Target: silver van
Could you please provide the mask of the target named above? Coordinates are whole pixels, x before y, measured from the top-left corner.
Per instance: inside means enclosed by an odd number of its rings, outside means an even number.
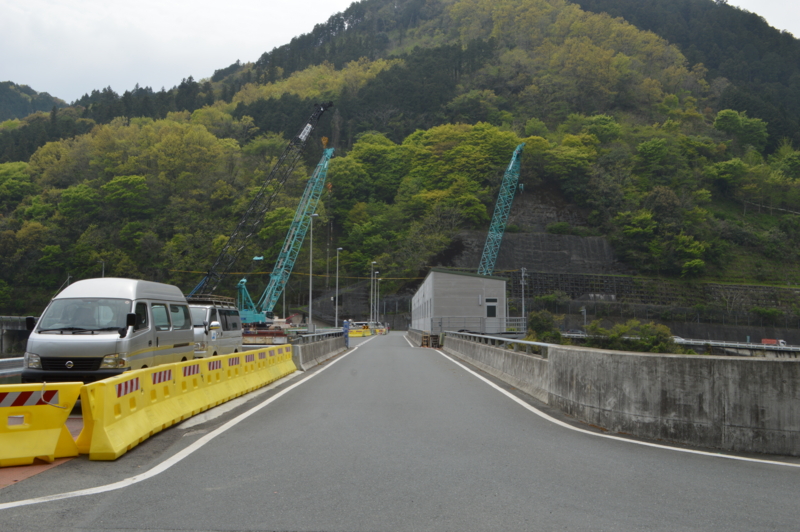
[[[234,298],[219,296],[200,295],[188,297],[192,316],[194,332],[194,358],[200,358],[235,353],[243,350],[243,333],[241,319]]]
[[[100,278],[79,281],[69,286],[53,298],[36,323],[33,318],[28,318],[28,327],[31,331],[24,357],[22,382],[56,382],[75,381],[90,382],[116,375],[129,370],[192,359],[194,354],[194,336],[189,306],[182,292],[176,286],[140,280],[117,278]]]

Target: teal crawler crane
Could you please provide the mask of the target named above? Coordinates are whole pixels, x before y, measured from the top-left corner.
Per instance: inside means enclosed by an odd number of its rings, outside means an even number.
[[[325,184],[329,160],[333,156],[334,148],[323,150],[323,155],[307,184],[270,277],[268,285],[257,303],[253,302],[246,287],[247,278],[241,279],[237,286],[237,305],[243,323],[252,324],[266,323],[287,283],[311,222],[311,215],[315,212]]]
[[[236,263],[248,240],[260,230],[263,224],[265,214],[270,210],[273,201],[280,191],[295,167],[311,134],[324,112],[332,106],[332,102],[314,105],[314,112],[299,131],[289,142],[246,210],[241,219],[208,272],[193,290],[188,294],[186,298],[198,298],[210,296]]]
[[[489,231],[478,270],[479,275],[489,276],[493,274],[497,258],[514,198],[519,185],[519,178],[521,162],[521,156],[525,143],[518,145],[514,151],[510,162],[504,174]]]

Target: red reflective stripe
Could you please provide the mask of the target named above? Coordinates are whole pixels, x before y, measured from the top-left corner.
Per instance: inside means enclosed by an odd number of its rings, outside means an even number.
[[[31,392],[19,392],[19,395],[15,399],[11,406],[13,407],[24,406],[28,398],[35,392],[29,391]]]
[[[172,380],[172,369],[168,370],[163,370],[152,374],[152,378],[153,384],[158,384]]]
[[[116,385],[117,397],[119,398],[130,393],[139,389],[139,377],[132,379]]]
[[[259,359],[265,359],[266,357],[266,353],[264,352],[259,352],[258,355],[259,355]]]

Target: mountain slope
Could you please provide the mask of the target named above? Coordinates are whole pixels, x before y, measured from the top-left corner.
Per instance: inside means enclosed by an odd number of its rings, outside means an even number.
[[[119,96],[106,89],[86,96],[80,106],[27,118],[19,132],[41,127],[32,156],[0,165],[0,281],[0,293],[11,293],[0,306],[10,313],[26,312],[20,305],[42,304],[69,274],[76,278],[96,275],[101,260],[110,275],[151,278],[190,288],[211,263],[290,134],[307,118],[315,101],[334,100],[336,106],[324,115],[304,158],[257,237],[243,254],[237,273],[251,270],[250,256],[264,254],[268,262],[283,238],[308,170],[320,156],[322,134],[337,151],[330,164],[329,185],[318,210],[328,236],[316,244],[342,247],[342,276],[364,276],[373,260],[379,261],[389,291],[446,257],[458,231],[486,229],[504,167],[515,145],[526,142],[521,177],[527,191],[546,190],[581,212],[571,222],[546,225],[548,233],[607,238],[630,270],[688,280],[741,278],[783,283],[799,281],[794,267],[800,244],[800,152],[784,143],[769,155],[767,124],[735,109],[721,109],[703,68],[692,68],[678,49],[662,38],[607,15],[591,14],[561,0],[484,0],[410,1],[368,0],[350,7],[358,16],[325,39],[298,38],[280,53],[269,53],[269,63],[233,64],[208,80],[187,79],[170,92],[139,88]],[[26,137],[1,134],[0,141],[22,153]],[[63,122],[75,128],[71,138],[47,142]],[[294,280],[286,300],[302,302],[305,289]],[[326,269],[324,248],[316,252],[315,272]],[[332,61],[298,67],[328,53]],[[352,59],[360,43],[367,43],[362,59]],[[256,291],[264,276],[253,275],[249,284]],[[307,271],[304,253],[296,268]]]
[[[723,1],[701,0],[574,0],[585,10],[623,18],[639,28],[651,31],[677,45],[691,64],[702,63],[708,70],[708,78],[720,93],[720,106],[748,112],[750,116],[764,119],[769,125],[770,140],[767,149],[772,152],[784,137],[792,139],[800,147],[800,41],[789,33],[772,28],[760,15],[742,10]]]
[[[19,85],[10,81],[0,82],[0,122],[13,119],[20,119],[38,111],[45,111],[49,112],[54,107],[59,108],[67,106],[65,102],[46,93],[39,93],[32,89],[26,85]]]

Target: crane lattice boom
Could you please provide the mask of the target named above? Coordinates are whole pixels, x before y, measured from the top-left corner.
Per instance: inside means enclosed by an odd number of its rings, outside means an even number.
[[[514,197],[518,186],[522,151],[526,144],[522,143],[516,147],[509,164],[504,174],[492,220],[478,270],[478,275],[492,276]]]
[[[300,157],[310,135],[323,113],[332,106],[332,102],[320,104],[315,104],[315,109],[312,115],[296,135],[289,142],[270,173],[253,199],[219,255],[206,275],[196,287],[190,292],[189,296],[213,293],[224,275],[229,272],[236,262],[248,239],[258,232],[262,225],[265,215],[269,210],[273,201],[294,169]]]
[[[267,314],[272,312],[290,276],[307,232],[311,221],[311,215],[315,212],[324,187],[327,175],[328,163],[335,149],[325,149],[322,157],[307,184],[270,277],[269,284],[257,303],[254,305],[246,289],[246,278],[239,281],[238,292],[240,314],[244,323],[264,323]]]

